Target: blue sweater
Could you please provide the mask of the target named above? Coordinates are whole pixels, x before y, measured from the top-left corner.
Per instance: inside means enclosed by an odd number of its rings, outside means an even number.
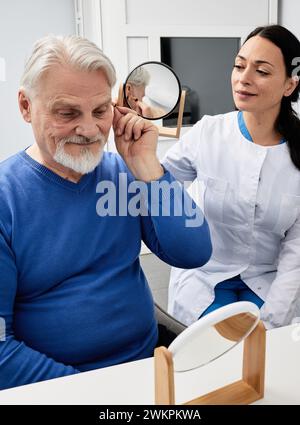
[[[122,215],[101,217],[96,212],[97,201],[104,195],[96,192],[98,182],[109,180],[118,185],[119,172],[128,173],[128,184],[134,179],[118,155],[105,153],[100,165],[93,172],[83,176],[77,184],[64,179],[38,163],[22,151],[0,164],[0,320],[6,327],[5,339],[0,331],[0,389],[41,381],[151,356],[157,340],[157,329],[151,293],[139,262],[141,239],[162,260],[176,267],[191,268],[203,265],[211,256],[211,247],[209,231],[206,221],[199,227],[185,227],[186,215],[165,217],[161,215],[155,217]],[[171,182],[173,177],[167,172],[161,179]],[[172,200],[174,205],[183,201],[175,194]]]

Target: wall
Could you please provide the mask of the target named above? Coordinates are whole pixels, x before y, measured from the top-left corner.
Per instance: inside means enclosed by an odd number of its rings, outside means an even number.
[[[180,37],[181,39],[202,37],[215,38],[219,37],[244,39],[255,26],[265,24],[269,21],[277,21],[277,0],[174,0],[133,0],[101,0],[101,15],[102,47],[106,53],[112,60],[116,68],[118,80],[116,87],[115,96],[120,85],[124,82],[129,72],[136,66],[142,62],[152,60],[157,61],[161,60],[161,37]],[[212,89],[216,92],[211,96],[206,91],[208,86],[200,82],[201,89],[201,100],[211,107],[204,112],[214,114],[224,112],[228,107],[228,103],[224,109],[218,103],[218,94],[230,101],[232,95],[218,77],[218,85]],[[175,143],[175,139],[167,141],[160,139],[158,145],[159,155],[163,154],[167,149]],[[188,77],[195,81],[199,80],[199,68],[192,66]],[[115,151],[114,141],[110,139],[108,145],[108,150]],[[206,64],[202,71],[208,76],[213,79],[206,71],[212,64]],[[230,75],[232,64],[224,65]],[[206,57],[203,49],[199,54],[201,58]],[[218,62],[216,54],[209,60]],[[181,77],[182,83],[189,85],[187,81]],[[214,67],[216,74],[219,67],[219,63]],[[179,77],[181,72],[177,69]],[[187,47],[182,47],[181,52]],[[227,72],[227,80],[230,79]],[[203,90],[203,84],[205,88],[205,94]],[[190,58],[185,59],[189,62]]]
[[[300,27],[299,23],[300,15],[300,4],[299,0],[279,0],[279,23],[284,26],[285,26],[291,31],[300,39]]]
[[[30,52],[33,42],[37,39],[49,33],[60,34],[75,34],[75,24],[73,0],[0,0],[0,58],[5,58],[6,80],[4,83],[0,78],[0,124],[1,128],[0,151],[0,161],[32,143],[33,139],[31,127],[23,121],[18,109],[17,100],[17,95],[20,77],[23,69],[25,60]]]
[[[1,82],[1,68],[0,71],[0,122],[1,130],[0,153],[0,161],[32,143],[33,138],[30,126],[23,121],[18,110],[17,95],[19,81],[23,68],[25,59],[29,52],[33,42],[40,37],[48,33],[65,34],[75,33],[75,26],[73,0],[0,0],[0,67],[2,62],[1,58],[5,58],[6,70],[6,82]],[[300,38],[300,28],[299,24],[300,8],[300,0],[279,0],[279,22],[286,26]],[[162,154],[166,149],[167,143],[160,149]]]
[[[300,40],[300,27],[299,23],[300,17],[300,0],[279,0],[279,23],[286,27],[296,35]],[[300,99],[296,108],[300,116]]]

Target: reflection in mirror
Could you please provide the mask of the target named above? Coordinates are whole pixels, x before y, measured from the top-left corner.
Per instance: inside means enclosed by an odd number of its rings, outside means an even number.
[[[168,349],[173,355],[174,371],[181,372],[195,369],[209,363],[231,349],[250,334],[259,322],[259,309],[255,304],[248,302],[237,302],[220,308],[208,314],[193,324],[180,334],[171,344]]]
[[[172,69],[166,65],[159,62],[145,62],[134,69],[128,76],[124,85],[124,98],[128,106],[144,118],[155,120],[163,118],[169,115],[175,108],[178,104],[181,92],[181,87],[178,78]]]

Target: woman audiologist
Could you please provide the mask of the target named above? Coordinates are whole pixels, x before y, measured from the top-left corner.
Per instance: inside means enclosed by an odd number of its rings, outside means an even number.
[[[169,313],[188,325],[209,312],[229,303],[245,300],[253,302],[260,307],[262,319],[267,329],[290,324],[300,312],[300,122],[291,104],[299,99],[299,81],[294,62],[300,59],[300,41],[289,31],[278,24],[255,29],[247,38],[236,57],[232,74],[232,91],[237,111],[215,116],[205,116],[172,148],[168,151],[163,164],[179,181],[202,181],[202,192],[199,184],[199,197],[203,203],[204,212],[210,226],[213,249],[212,258],[203,267],[191,270],[172,268],[169,292]]]

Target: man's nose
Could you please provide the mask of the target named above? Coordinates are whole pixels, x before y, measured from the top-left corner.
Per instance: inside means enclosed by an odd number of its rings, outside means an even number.
[[[85,116],[87,117],[82,117],[82,118],[76,127],[76,134],[79,135],[84,136],[88,138],[92,138],[98,135],[99,135],[99,128],[95,119],[91,116]]]

